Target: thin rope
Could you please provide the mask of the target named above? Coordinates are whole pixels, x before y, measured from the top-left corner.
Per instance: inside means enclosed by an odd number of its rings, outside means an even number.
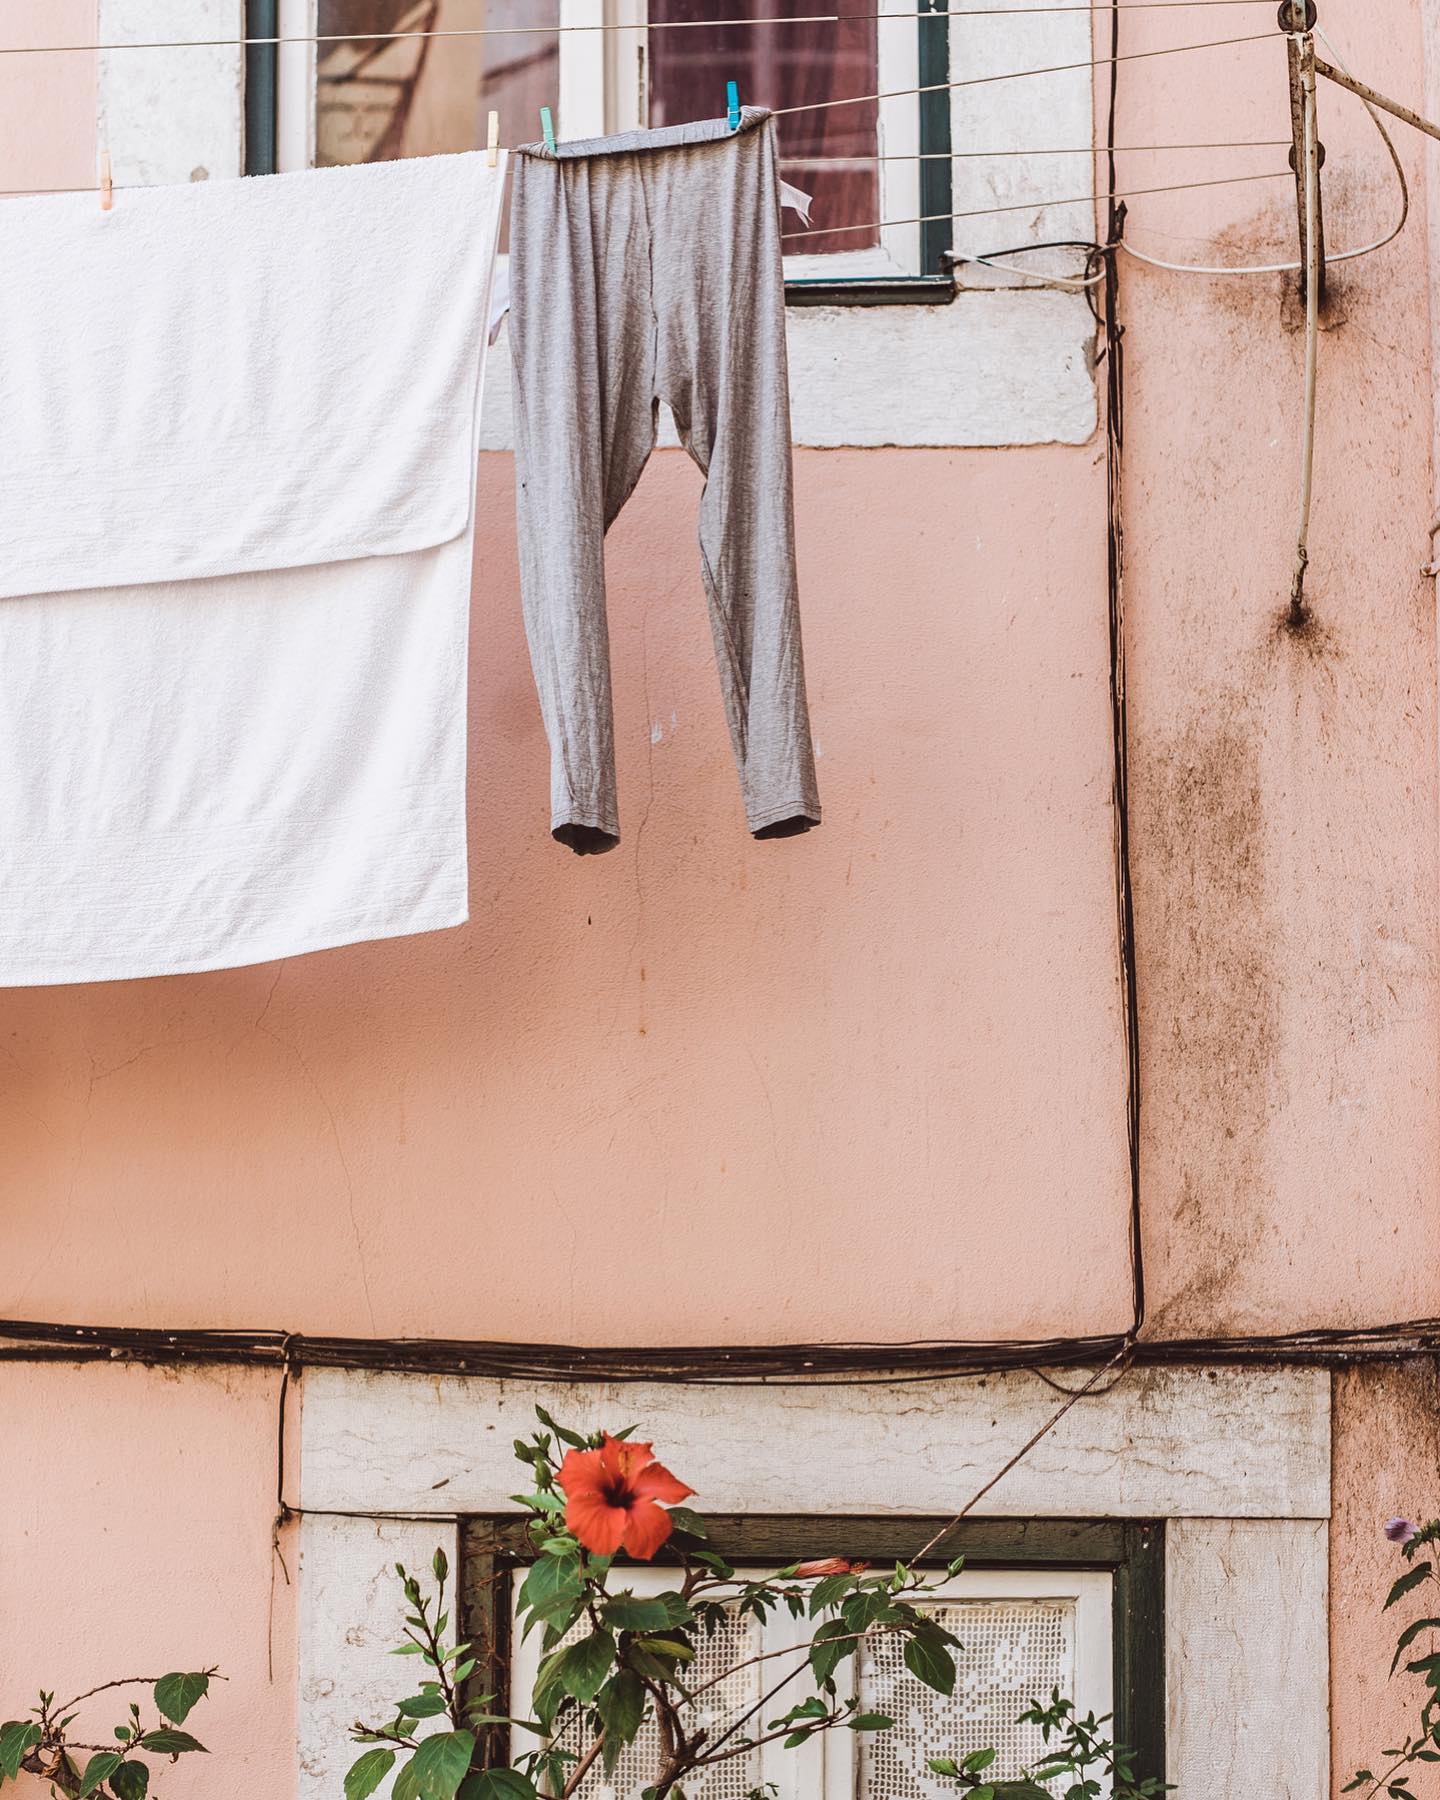
[[[1104,192],[1047,200],[1030,199],[1000,206],[909,218],[817,227],[781,234],[784,239],[808,236],[883,229],[898,226],[1082,204],[1094,204],[1112,197]],[[1114,198],[1128,198],[1149,194],[1181,191],[1278,179],[1294,179],[1289,169],[1262,173],[1125,190]],[[0,191],[0,197],[20,197],[98,192],[94,185],[79,187],[34,188]],[[176,184],[114,183],[114,191],[150,191],[162,185],[201,185],[197,184]],[[983,257],[968,257],[966,261],[984,261]]]
[[[1043,147],[985,151],[977,150],[919,153],[858,153],[847,156],[780,156],[782,164],[812,167],[877,162],[949,161],[977,159],[1001,159],[1039,156],[1098,155],[1104,147],[1093,144],[1065,147]],[[1114,154],[1134,154],[1189,150],[1210,150],[1277,148],[1289,148],[1292,140],[1288,137],[1274,140],[1244,140],[1204,143],[1178,143],[1114,147]]]
[[[788,15],[753,19],[719,18],[649,22],[644,25],[609,23],[578,25],[501,26],[429,29],[366,33],[292,34],[233,38],[3,46],[0,55],[84,53],[192,48],[243,48],[295,44],[346,43],[379,43],[410,40],[594,32],[697,28],[771,26],[798,24],[935,19],[935,12],[892,13]],[[1061,14],[1108,14],[1117,10],[1181,10],[1222,6],[1268,4],[1270,0],[1120,0],[1114,5],[1098,0],[1082,5],[1069,0],[1065,5],[951,8],[945,16],[982,18]]]
[[[772,109],[773,117],[940,91],[948,91],[1015,79],[1058,73],[1065,73],[1110,66],[1116,63],[1248,43],[1277,41],[1277,34],[1272,31],[1103,57],[1059,65],[1052,65],[917,87]]]
[[[1318,323],[1321,265],[1318,224],[1320,203],[1315,54],[1313,36],[1307,32],[1301,39],[1300,71],[1303,94],[1304,203],[1306,266],[1305,297],[1304,391],[1296,554],[1291,586],[1288,619],[1293,628],[1305,624],[1304,579],[1309,560],[1308,539],[1312,507],[1318,351]]]
[[[782,234],[782,239],[884,229],[896,226],[968,218],[1070,205],[1091,204],[1114,198],[1132,198],[1142,195],[1279,179],[1293,179],[1293,173],[1288,170],[1126,190],[1120,194],[1094,193],[1047,201],[1028,200],[995,207],[920,216],[914,218],[872,221],[855,224],[816,227]]]
[[[781,165],[811,168],[881,163],[972,160],[977,159],[1018,160],[1030,157],[1096,155],[1095,145],[1058,148],[916,153],[858,153],[852,156],[823,157],[781,156]],[[1271,140],[1246,140],[1230,142],[1147,145],[1116,147],[1116,154],[1283,148],[1290,147],[1290,138]],[[0,197],[22,197],[99,192],[97,184],[77,186],[38,186],[0,191]],[[112,191],[149,191],[162,185],[190,185],[185,183],[112,183]]]
[[[1326,250],[1326,266],[1361,258],[1387,246],[1406,228],[1410,211],[1410,192],[1402,159],[1377,109],[1365,95],[1360,97],[1385,147],[1395,173],[1400,193],[1400,213],[1395,225],[1387,232],[1370,243],[1348,250]],[[1144,264],[1169,272],[1213,276],[1290,273],[1300,272],[1305,266],[1297,260],[1258,265],[1200,265],[1166,260],[1137,249],[1126,240],[1118,246],[1125,254]],[[1348,77],[1349,72],[1339,51],[1323,29],[1317,27],[1317,33]],[[1325,67],[1317,61],[1317,72],[1323,73]]]
[[[1080,1400],[1093,1392],[1106,1374],[1124,1358],[1117,1380],[1128,1372],[1133,1347],[1128,1338],[1115,1356],[1099,1368],[1079,1390],[1067,1391],[1068,1396],[1031,1437],[973,1494],[948,1523],[930,1537],[927,1541],[909,1560],[912,1566],[922,1561],[953,1531],[985,1496],[1008,1474],[1052,1431]]]

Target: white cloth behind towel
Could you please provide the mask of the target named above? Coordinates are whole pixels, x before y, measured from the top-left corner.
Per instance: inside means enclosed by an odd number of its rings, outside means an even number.
[[[466,918],[464,799],[466,645],[474,521],[476,424],[504,170],[481,153],[119,195],[109,215],[89,196],[0,203],[0,711],[0,985],[86,981],[236,966],[344,943],[451,926]]]

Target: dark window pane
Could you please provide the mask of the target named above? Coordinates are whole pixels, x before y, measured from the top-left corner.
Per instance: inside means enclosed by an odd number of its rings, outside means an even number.
[[[366,43],[361,37],[317,46],[316,162],[324,166],[466,150],[484,146],[487,111],[499,110],[501,143],[523,142],[538,135],[538,107],[553,102],[558,88],[559,0],[318,0],[319,34],[489,29],[486,36],[407,38],[388,43]],[[495,30],[515,26],[546,26],[544,32]]]
[[[839,7],[798,0],[650,0],[649,21],[732,19],[737,23],[650,32],[650,121],[653,126],[723,114],[727,80],[737,80],[742,102],[780,109],[878,91],[877,39],[874,0],[841,0]],[[814,195],[814,225],[868,224],[878,219],[877,106],[868,102],[792,114],[778,119],[784,178]],[[863,249],[879,242],[873,229],[790,239],[788,251],[807,254]],[[798,25],[744,25],[746,19],[795,15],[809,11],[841,11],[841,21]],[[787,211],[784,230],[800,229],[800,221]],[[828,160],[853,157],[851,164]]]

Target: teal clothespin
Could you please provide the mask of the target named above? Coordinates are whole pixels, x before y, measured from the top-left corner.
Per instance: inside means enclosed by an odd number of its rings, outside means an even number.
[[[741,116],[737,82],[732,80],[727,83],[727,120],[729,129],[733,132],[738,130],[741,122]]]
[[[543,136],[546,147],[552,154],[556,154],[556,143],[552,113],[548,106],[543,106],[540,110]]]

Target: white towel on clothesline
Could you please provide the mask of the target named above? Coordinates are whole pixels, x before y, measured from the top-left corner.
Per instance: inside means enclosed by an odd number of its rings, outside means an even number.
[[[0,986],[89,981],[238,966],[349,942],[453,926],[468,916],[464,811],[466,669],[479,403],[504,171],[481,153],[118,194],[110,214],[90,195],[0,202],[0,979]]]

